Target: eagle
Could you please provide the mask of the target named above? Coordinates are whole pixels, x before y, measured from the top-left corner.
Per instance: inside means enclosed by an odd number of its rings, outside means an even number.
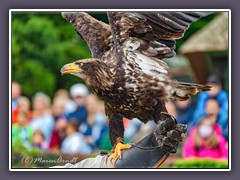
[[[107,12],[109,24],[97,20],[87,13],[83,12],[62,12],[62,17],[72,24],[76,31],[87,44],[92,54],[92,58],[80,60],[64,65],[61,70],[61,74],[71,74],[80,77],[85,83],[91,92],[95,94],[104,101],[105,109],[106,114],[109,120],[109,134],[114,153],[114,158],[121,158],[121,154],[123,150],[132,147],[128,144],[124,144],[123,140],[124,132],[123,118],[131,119],[136,118],[145,123],[153,119],[157,124],[166,119],[167,110],[164,104],[170,99],[177,101],[185,100],[201,91],[208,91],[211,87],[198,84],[182,82],[170,79],[168,75],[168,65],[162,60],[171,58],[175,56],[176,40],[182,37],[191,23],[196,21],[202,17],[210,14],[210,12]]]

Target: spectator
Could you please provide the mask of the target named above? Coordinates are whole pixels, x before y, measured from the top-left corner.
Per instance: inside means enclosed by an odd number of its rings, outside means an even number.
[[[220,107],[218,101],[213,99],[211,99],[207,101],[206,106],[206,114],[208,115],[212,115],[213,118],[216,123],[219,124],[222,130],[222,133],[226,140],[228,139],[228,118],[220,118],[219,114],[220,110]]]
[[[49,143],[50,141],[51,135],[54,128],[54,119],[52,115],[51,116],[50,105],[50,99],[46,94],[39,92],[40,93],[36,93],[33,98],[33,117],[30,124],[31,124],[31,127],[35,130],[41,130],[44,136],[45,140]]]
[[[94,116],[99,108],[100,103],[97,96],[93,94],[90,94],[86,96],[85,102],[85,106],[87,110],[88,115],[87,120],[87,121],[89,125],[93,125],[94,123]],[[104,112],[104,107],[103,110]]]
[[[17,103],[18,103],[18,107],[13,110],[12,113],[12,124],[17,123],[18,119],[18,116],[19,112],[25,112],[27,113],[29,118],[28,123],[29,121],[32,117],[32,112],[30,110],[30,102],[28,98],[23,96],[21,96],[20,98],[19,96]]]
[[[38,148],[44,150],[48,150],[48,143],[45,139],[45,137],[42,131],[40,130],[35,130],[33,136],[33,147]]]
[[[186,124],[188,128],[187,129],[187,133],[185,134],[189,134],[189,130],[191,129],[193,122],[194,110],[192,104],[191,106],[191,101],[189,98],[188,100],[182,101],[176,101],[177,120],[179,122],[177,123]]]
[[[66,116],[69,121],[73,119],[76,120],[77,120],[77,124],[80,128],[82,133],[85,135],[91,135],[91,133],[89,129],[89,126],[87,122],[87,111],[85,105],[85,99],[88,94],[88,90],[86,86],[82,84],[76,84],[72,86],[70,90],[70,93],[73,99],[77,106],[77,109],[73,112]]]
[[[77,109],[77,107],[76,103],[72,100],[70,99],[68,91],[67,91],[64,89],[60,89],[58,90],[57,90],[55,94],[54,99],[62,99],[60,100],[64,101],[64,113],[65,115],[69,114],[73,112]]]
[[[14,111],[18,106],[18,99],[21,95],[21,88],[20,84],[16,82],[12,82],[12,111]]]
[[[183,154],[184,158],[196,157],[199,158],[207,158],[224,159],[228,158],[228,152],[227,145],[225,139],[221,134],[221,130],[218,125],[219,124],[216,124],[212,116],[207,116],[203,118],[202,118],[197,126],[191,129],[190,133],[184,144],[183,150]]]
[[[222,89],[222,86],[219,77],[216,76],[216,75],[212,75],[208,77],[207,81],[207,85],[211,86],[213,88],[209,91],[200,93],[199,96],[196,108],[194,115],[194,125],[198,124],[198,121],[203,117],[206,115],[206,104],[209,99],[213,99],[217,100],[220,106],[220,109],[218,115],[218,121],[222,123],[228,121],[228,96],[226,92]]]
[[[91,125],[91,136],[93,145],[98,149],[101,147],[101,141],[108,132],[107,119],[106,114],[105,116],[104,106],[103,102],[99,101],[99,100],[96,95],[90,94],[92,95],[88,95],[86,99],[86,106],[88,113],[88,124]]]
[[[12,124],[12,142],[13,144],[17,142],[19,142],[25,146],[26,148],[30,149],[31,147],[31,143],[33,134],[33,130],[28,124],[29,116],[28,118],[28,113],[22,111],[18,113],[17,124],[16,122],[13,126]]]
[[[54,98],[53,103],[52,110],[53,116],[55,120],[55,125],[51,138],[50,143],[49,145],[50,149],[55,150],[59,150],[61,146],[61,143],[65,135],[65,133],[64,132],[67,124],[67,120],[65,114],[64,116],[65,105],[65,101],[58,96]]]
[[[65,132],[66,136],[67,137],[63,140],[61,148],[62,153],[71,154],[78,154],[76,153],[85,154],[90,154],[92,151],[91,147],[88,144],[84,139],[84,135],[79,132],[78,131],[78,126],[73,122],[68,122]]]

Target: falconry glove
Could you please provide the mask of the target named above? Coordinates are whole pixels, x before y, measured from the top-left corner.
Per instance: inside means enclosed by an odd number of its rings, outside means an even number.
[[[154,132],[149,135],[136,144],[131,143],[132,148],[124,150],[122,154],[122,158],[118,158],[114,161],[110,156],[110,164],[115,168],[157,168],[166,160],[170,153],[176,153],[178,145],[178,142],[183,140],[184,134],[187,130],[187,126],[182,124],[178,124],[174,117],[170,116],[170,117],[160,123],[157,127]]]

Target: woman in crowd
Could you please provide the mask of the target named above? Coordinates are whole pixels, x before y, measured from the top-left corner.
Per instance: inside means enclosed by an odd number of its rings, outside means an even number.
[[[51,116],[50,103],[50,98],[45,94],[40,92],[36,94],[35,95],[33,98],[33,117],[31,121],[31,127],[35,130],[41,130],[44,136],[46,141],[49,143],[50,141],[51,135],[54,128],[54,119],[52,115]]]
[[[65,132],[64,132],[67,125],[67,120],[65,114],[64,115],[65,109],[65,99],[64,101],[61,97],[57,96],[58,97],[55,97],[53,101],[52,112],[55,122],[55,124],[54,129],[52,133],[50,142],[49,147],[51,150],[55,150],[57,151],[60,149],[62,141],[65,135]]]

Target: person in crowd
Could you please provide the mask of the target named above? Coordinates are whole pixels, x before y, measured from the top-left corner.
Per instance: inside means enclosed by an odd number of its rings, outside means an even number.
[[[228,140],[228,120],[227,116],[226,118],[220,118],[220,106],[218,101],[214,99],[209,99],[206,104],[206,113],[207,115],[211,115],[216,123],[221,127],[222,133],[226,140]]]
[[[218,113],[219,122],[224,122],[228,121],[228,96],[226,92],[222,88],[221,82],[219,77],[218,76],[213,74],[214,75],[210,75],[207,80],[207,85],[211,86],[213,88],[209,91],[203,92],[202,91],[199,95],[196,107],[194,114],[194,125],[198,124],[198,121],[203,117],[206,115],[206,104],[209,99],[213,99],[217,100],[220,106],[219,115]]]
[[[45,137],[42,131],[37,129],[37,130],[34,131],[33,136],[33,143],[32,141],[33,147],[43,150],[47,151],[49,149],[49,145],[47,141],[46,142]]]
[[[21,85],[18,83],[14,81],[12,83],[12,111],[14,111],[18,106],[18,99],[21,95]]]
[[[92,134],[91,133],[90,128],[87,121],[87,110],[85,106],[85,99],[89,92],[86,86],[82,84],[74,84],[70,89],[70,94],[77,106],[77,109],[73,112],[67,115],[67,118],[69,121],[75,119],[73,120],[77,120],[77,125],[79,126],[82,133],[87,136]]]
[[[46,141],[49,143],[50,141],[51,135],[54,128],[54,119],[51,113],[50,106],[50,98],[45,94],[41,92],[39,92],[35,94],[33,98],[33,118],[32,118],[30,123],[31,127],[35,130],[41,130],[44,136]]]
[[[189,135],[184,144],[183,151],[183,157],[186,158],[206,158],[223,159],[227,159],[228,157],[228,150],[225,138],[222,135],[221,129],[217,123],[215,123],[214,117],[209,115],[204,117],[203,117],[199,122],[197,126],[192,128]]]
[[[67,120],[65,114],[64,115],[65,109],[65,100],[63,100],[60,96],[56,96],[53,101],[52,112],[55,122],[55,124],[54,129],[52,133],[50,142],[49,147],[52,150],[59,150],[61,146],[61,143],[65,135],[65,129],[67,124]]]
[[[13,124],[17,123],[18,119],[18,116],[19,112],[26,112],[28,114],[29,120],[32,118],[32,112],[30,110],[30,101],[27,97],[23,96],[19,97],[17,101],[18,105],[17,109],[16,107],[15,110],[12,111],[12,124]]]
[[[88,113],[88,123],[91,127],[91,138],[93,146],[94,148],[95,146],[95,150],[99,150],[99,149],[101,146],[101,142],[104,137],[108,134],[107,118],[105,114],[104,105],[102,101],[100,101],[96,95],[91,94],[86,97],[86,106]]]
[[[83,155],[89,154],[92,152],[92,148],[91,147],[85,140],[83,134],[79,132],[78,125],[72,121],[69,121],[65,130],[66,137],[64,139],[62,143],[61,150],[62,153],[69,154],[85,154]]]
[[[176,101],[175,105],[177,114],[177,121],[182,124],[186,124],[188,128],[186,135],[187,134],[188,136],[189,132],[189,131],[193,125],[194,109],[191,103],[191,99],[187,99],[189,100],[181,101]]]
[[[55,94],[54,99],[62,99],[60,100],[64,101],[64,114],[67,115],[73,112],[77,109],[77,106],[75,102],[71,99],[67,90],[63,89],[58,89],[60,90],[57,90]]]
[[[12,124],[12,142],[13,144],[17,142],[21,143],[24,146],[29,149],[31,149],[31,145],[33,134],[33,130],[30,125],[29,127],[28,121],[29,119],[28,113],[23,111],[21,111],[18,113],[17,124],[16,122],[13,126]]]

